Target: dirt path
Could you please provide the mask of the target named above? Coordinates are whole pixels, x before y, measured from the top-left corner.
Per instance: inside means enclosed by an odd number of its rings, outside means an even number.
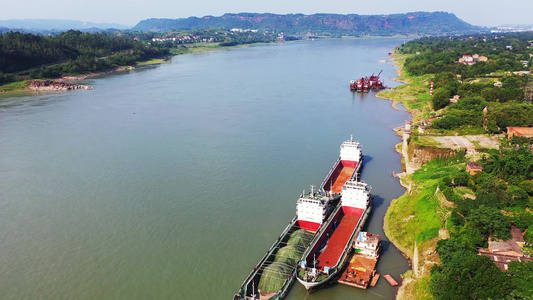
[[[467,135],[465,136],[436,136],[431,138],[441,144],[439,147],[444,148],[456,149],[463,148],[471,148],[469,147],[478,148],[491,148],[491,149],[499,147],[499,139],[501,136],[475,135]]]

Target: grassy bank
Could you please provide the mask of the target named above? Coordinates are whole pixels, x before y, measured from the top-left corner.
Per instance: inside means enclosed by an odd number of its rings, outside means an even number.
[[[0,85],[0,93],[5,93],[21,91],[26,90],[29,86],[25,79],[24,81],[20,81],[14,82],[8,84],[2,85]]]
[[[466,169],[464,161],[460,155],[444,159],[434,159],[423,167],[412,174],[401,178],[402,184],[408,191],[399,198],[392,201],[384,220],[384,230],[388,237],[394,244],[399,249],[411,260],[412,269],[403,275],[403,283],[398,295],[398,299],[432,299],[428,285],[431,267],[440,261],[436,249],[438,240],[449,237],[447,226],[447,220],[451,213],[454,203],[448,201],[441,191],[439,185],[444,177],[451,176]]]
[[[399,198],[392,201],[387,211],[384,221],[384,231],[393,244],[411,261],[412,269],[402,275],[402,284],[397,294],[397,299],[432,299],[429,289],[429,272],[432,265],[438,262],[438,257],[435,252],[438,239],[447,236],[446,222],[450,209],[450,204],[438,189],[438,182],[441,177],[461,166],[442,166],[447,163],[441,161],[429,164],[413,174],[400,177],[401,184],[407,189],[406,193]],[[381,98],[391,100],[404,106],[412,116],[415,123],[431,116],[429,88],[432,75],[418,76],[408,76],[403,69],[403,64],[407,56],[394,54],[393,59],[397,65],[398,77],[394,79],[405,84],[377,94]],[[405,165],[407,157],[403,157],[401,162]],[[397,148],[398,152],[402,153],[400,144]],[[411,147],[416,143],[410,143]],[[411,154],[413,149],[409,149]]]
[[[420,121],[420,120],[431,117],[430,100],[431,98],[429,92],[431,79],[434,75],[414,76],[407,75],[403,68],[403,64],[408,56],[395,53],[392,57],[396,65],[398,76],[394,80],[404,83],[403,85],[387,90],[380,92],[377,96],[381,98],[391,100],[397,103],[401,103],[413,117],[413,121]]]
[[[269,43],[241,44],[233,46],[221,46],[220,43],[199,43],[197,44],[191,44],[186,46],[182,46],[177,48],[171,49],[171,54],[176,55],[186,54],[193,53],[197,53],[228,49],[243,48],[260,45],[265,45]]]

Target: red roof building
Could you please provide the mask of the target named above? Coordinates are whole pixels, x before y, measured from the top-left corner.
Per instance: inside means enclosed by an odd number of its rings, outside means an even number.
[[[466,171],[470,173],[470,175],[474,175],[479,172],[483,171],[483,170],[482,166],[478,163],[474,162],[467,162]]]
[[[520,229],[515,226],[512,226],[511,231],[512,239],[505,241],[489,241],[489,249],[480,249],[479,252],[480,255],[486,256],[493,260],[498,267],[503,271],[508,271],[508,263],[512,261],[523,262],[533,261],[533,259],[531,256],[524,254],[521,249],[524,243],[524,240]]]
[[[507,127],[507,131],[508,139],[510,139],[515,135],[520,137],[533,138],[533,127]]]

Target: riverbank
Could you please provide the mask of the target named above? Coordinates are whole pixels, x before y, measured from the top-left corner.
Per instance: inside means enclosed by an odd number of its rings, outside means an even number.
[[[59,78],[49,79],[21,80],[0,86],[0,94],[33,91],[61,91],[82,89],[89,90],[95,89],[94,87],[71,83],[74,81],[83,80],[92,77],[123,71],[134,70],[135,66],[128,66],[116,68],[102,72],[95,72],[78,75],[66,75]],[[139,65],[160,64],[166,60],[152,60],[151,63],[146,62],[137,64]]]
[[[65,75],[59,78],[32,80],[21,80],[3,85],[0,86],[0,94],[34,91],[58,91],[78,89],[85,89],[89,90],[94,88],[88,86],[71,84],[73,85],[71,86],[62,83],[67,83],[117,72],[133,70],[137,67],[141,66],[162,64],[170,62],[170,57],[159,59],[152,59],[148,61],[139,62],[132,66],[127,66],[115,68],[101,72],[94,72],[78,75]],[[171,52],[172,56],[194,53],[198,53],[214,51],[247,47],[266,44],[267,43],[246,44],[226,47],[218,45],[218,43],[211,44],[202,44],[197,46],[189,47],[185,50],[176,50]],[[44,82],[46,80],[47,84],[35,84],[35,82]]]
[[[436,226],[441,224],[433,224],[431,228],[420,228],[426,223],[434,218],[440,219],[435,213],[436,206],[435,201],[423,211],[420,206],[424,198],[429,195],[419,194],[417,183],[408,176],[416,170],[409,157],[408,141],[410,128],[399,127],[394,130],[402,137],[402,142],[394,148],[402,157],[403,172],[397,175],[400,185],[407,190],[404,194],[391,202],[384,219],[384,232],[397,249],[410,261],[411,269],[402,275],[402,283],[398,290],[396,299],[431,299],[432,295],[428,293],[429,273],[430,266],[438,262],[438,258],[435,253],[436,245],[436,240],[430,243],[421,242],[418,246],[416,241],[424,230],[435,231]],[[392,107],[397,110],[399,103],[403,105],[414,120],[419,120],[426,116],[428,110],[423,106],[430,99],[424,93],[429,83],[429,78],[419,78],[415,81],[406,75],[403,68],[404,56],[394,53],[392,57],[399,77],[393,79],[404,84],[380,93],[376,97],[392,101]]]
[[[403,68],[403,65],[408,55],[393,53],[392,57],[398,76],[392,79],[403,84],[388,90],[383,91],[377,94],[379,98],[393,101],[392,106],[398,110],[398,105],[401,104],[405,107],[407,111],[412,117],[412,122],[417,122],[430,117],[431,111],[429,103],[431,97],[429,93],[431,79],[433,75],[426,75],[414,77],[407,75]]]

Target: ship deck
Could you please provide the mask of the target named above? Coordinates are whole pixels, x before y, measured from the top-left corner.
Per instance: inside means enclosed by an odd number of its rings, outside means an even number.
[[[355,167],[345,167],[347,166],[343,167],[336,179],[331,190],[334,193],[341,193],[342,189],[342,187],[352,176],[355,170]]]
[[[360,215],[344,215],[338,220],[340,221],[339,226],[333,233],[330,238],[325,249],[317,258],[317,269],[323,271],[326,266],[331,268],[336,265],[344,250],[361,217]]]
[[[369,257],[364,255],[358,254],[354,254],[352,257],[348,266],[338,281],[339,283],[352,286],[361,288],[366,289],[370,283],[375,273],[375,267],[378,261],[376,257]]]

